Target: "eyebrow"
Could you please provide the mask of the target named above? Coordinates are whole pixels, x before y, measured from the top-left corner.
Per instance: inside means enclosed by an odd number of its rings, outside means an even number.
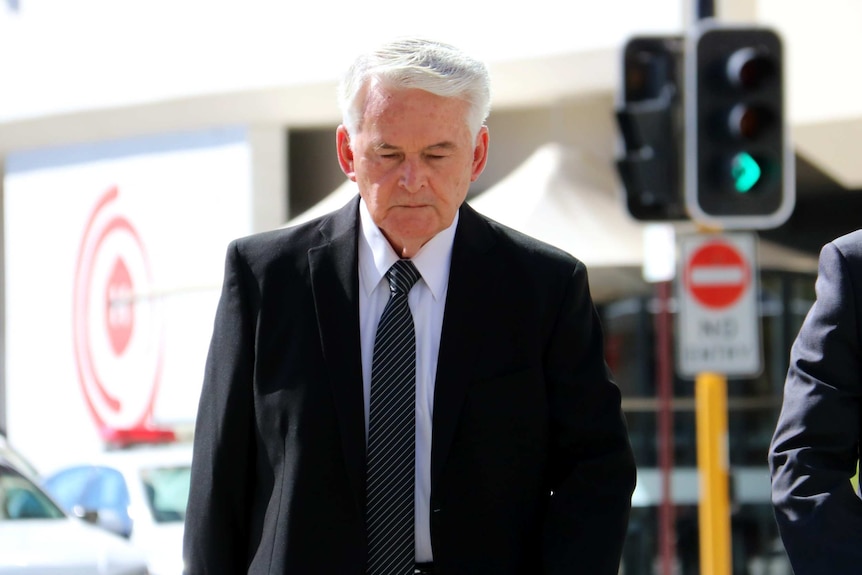
[[[457,147],[455,143],[450,141],[444,141],[425,147],[423,150],[424,152],[436,150],[452,150]],[[372,147],[376,151],[400,151],[400,147],[384,142],[379,142]]]

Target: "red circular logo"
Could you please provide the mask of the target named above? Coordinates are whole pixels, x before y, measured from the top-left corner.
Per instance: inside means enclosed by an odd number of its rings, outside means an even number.
[[[722,309],[730,306],[739,300],[748,288],[751,278],[751,267],[736,248],[720,239],[702,244],[690,257],[685,268],[684,279],[686,289],[701,305],[714,309]]]
[[[78,252],[73,291],[73,344],[79,380],[89,409],[103,437],[112,437],[116,431],[132,431],[149,427],[161,375],[163,358],[163,341],[160,310],[155,299],[141,296],[152,290],[152,274],[145,249],[137,230],[119,208],[119,192],[114,186],[99,199],[87,222]]]

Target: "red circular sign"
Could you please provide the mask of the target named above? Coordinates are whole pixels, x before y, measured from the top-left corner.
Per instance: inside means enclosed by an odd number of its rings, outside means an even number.
[[[750,265],[735,247],[723,241],[715,240],[703,244],[692,253],[685,268],[684,279],[687,291],[702,305],[714,309],[726,308],[737,302],[748,288],[751,278]]]
[[[99,198],[86,223],[79,248],[73,286],[73,347],[78,375],[87,405],[104,439],[112,440],[119,431],[136,431],[149,429],[162,372],[164,351],[159,304],[147,298],[135,298],[136,293],[146,293],[152,284],[152,272],[143,241],[131,221],[123,215],[117,187],[112,187]]]

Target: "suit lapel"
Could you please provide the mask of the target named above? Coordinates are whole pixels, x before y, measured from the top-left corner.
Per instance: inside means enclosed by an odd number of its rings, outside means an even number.
[[[357,221],[358,197],[321,224],[321,232],[325,237],[325,243],[308,251],[311,284],[324,356],[334,397],[349,481],[353,489],[357,508],[361,513],[364,508],[366,452],[359,326],[357,246],[358,225]]]
[[[431,465],[432,489],[437,485],[451,446],[468,383],[471,379],[477,343],[485,337],[483,316],[487,313],[493,313],[494,306],[486,280],[493,282],[495,268],[487,253],[495,241],[486,222],[465,203],[460,210],[460,218],[454,242],[435,383]]]

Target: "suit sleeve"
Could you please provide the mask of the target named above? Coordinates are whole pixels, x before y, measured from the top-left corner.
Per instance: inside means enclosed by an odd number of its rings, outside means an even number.
[[[190,492],[185,522],[184,543],[185,572],[189,575],[246,572],[248,560],[248,494],[251,488],[251,463],[253,459],[253,401],[252,386],[255,314],[252,303],[256,291],[248,268],[240,258],[236,243],[232,243],[228,250],[222,292],[217,308],[196,421]]]
[[[552,440],[550,486],[552,493],[546,518],[544,538],[545,573],[581,573],[593,575],[617,575],[626,534],[636,474],[635,464],[621,405],[621,396],[605,362],[603,336],[598,317],[589,293],[586,269],[578,263],[568,283],[547,353],[546,372],[549,388]]]
[[[859,454],[862,400],[862,346],[860,342],[860,297],[862,286],[853,284],[861,279],[862,261],[857,258],[852,267],[835,244],[827,244],[821,252],[816,288],[816,300],[809,312],[792,347],[790,364],[785,383],[783,404],[769,453],[769,462],[772,478],[772,497],[777,521],[784,544],[796,574],[845,573],[858,572],[862,563],[862,547],[859,543],[859,535],[862,531],[862,503],[853,491],[850,480],[855,473]]]

